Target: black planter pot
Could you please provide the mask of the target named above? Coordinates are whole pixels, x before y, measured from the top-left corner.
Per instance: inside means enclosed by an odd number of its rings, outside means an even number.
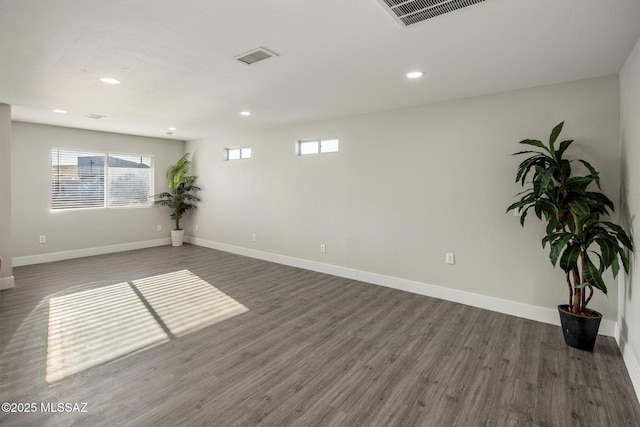
[[[564,339],[567,345],[581,350],[592,351],[596,341],[600,323],[602,319],[602,315],[596,311],[587,309],[588,312],[595,315],[595,317],[587,317],[574,314],[567,311],[569,305],[559,305],[558,310],[560,317]]]

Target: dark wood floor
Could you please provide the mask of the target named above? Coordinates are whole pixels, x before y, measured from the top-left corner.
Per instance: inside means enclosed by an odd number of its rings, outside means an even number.
[[[181,248],[163,247],[15,268],[15,288],[3,291],[0,309],[1,359],[0,364],[1,402],[36,403],[38,413],[0,413],[1,425],[123,425],[305,426],[640,426],[640,407],[614,339],[600,336],[592,354],[566,347],[558,327],[354,281],[187,245]],[[86,403],[86,413],[42,413],[41,403],[47,404]]]

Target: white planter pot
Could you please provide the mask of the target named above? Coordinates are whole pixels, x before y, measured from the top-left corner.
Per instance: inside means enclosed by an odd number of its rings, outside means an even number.
[[[171,230],[172,247],[173,246],[181,246],[183,245],[184,235],[184,230]]]

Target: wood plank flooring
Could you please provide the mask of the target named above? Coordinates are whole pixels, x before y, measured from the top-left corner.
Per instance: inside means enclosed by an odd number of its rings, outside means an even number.
[[[382,287],[193,246],[179,248],[163,247],[15,268],[15,288],[3,291],[0,309],[0,402],[36,403],[36,413],[0,413],[0,424],[10,426],[180,426],[640,426],[640,408],[615,340],[600,335],[593,354],[566,347],[558,327]],[[62,371],[61,378],[51,381],[52,359],[89,363],[82,356],[97,351],[112,356],[76,373]],[[87,334],[86,342],[81,335],[72,346],[67,336],[54,356],[51,343],[54,326],[61,330],[74,323],[74,334]],[[183,271],[195,280],[167,282],[157,278],[157,290],[140,285],[142,279]],[[40,404],[86,403],[86,412],[42,413]],[[229,311],[230,318],[203,326],[197,323],[205,311],[244,307],[248,310]],[[50,306],[68,300],[82,303],[54,320],[50,319]],[[201,280],[227,296],[214,304],[201,294]],[[109,296],[109,301],[81,309],[98,291]],[[150,344],[132,351],[130,336],[144,337]],[[192,320],[196,326],[182,334],[174,325],[187,327]],[[137,308],[122,307],[138,297]],[[96,340],[108,337],[101,348]],[[152,331],[165,337],[156,341]],[[82,324],[98,318],[98,324]]]

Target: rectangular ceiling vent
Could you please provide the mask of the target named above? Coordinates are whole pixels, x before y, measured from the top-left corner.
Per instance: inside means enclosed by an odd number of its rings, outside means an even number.
[[[406,27],[451,12],[486,1],[484,0],[378,0],[381,4],[401,26]]]
[[[96,114],[89,114],[85,117],[92,119],[98,120],[106,117],[107,116]]]
[[[233,58],[245,64],[250,65],[278,56],[278,55],[262,47],[260,47],[251,51],[238,56]]]

